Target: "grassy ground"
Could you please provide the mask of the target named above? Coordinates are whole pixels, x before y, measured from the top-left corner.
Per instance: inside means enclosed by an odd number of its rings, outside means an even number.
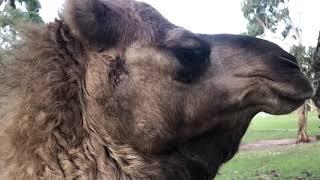
[[[260,140],[282,139],[287,138],[295,138],[297,134],[297,114],[293,113],[289,115],[277,116],[265,115],[261,114],[256,116],[253,120],[247,132],[242,141],[244,143],[252,142]],[[311,112],[308,116],[308,131],[309,135],[315,135],[320,134],[320,130],[319,128],[320,124],[320,120],[316,116],[316,112]]]
[[[292,145],[283,147],[260,150],[241,151],[230,161],[224,165],[220,171],[220,174],[215,178],[218,180],[230,180],[237,179],[235,180],[268,179],[280,179],[278,180],[287,179],[297,179],[320,180],[320,143],[316,143],[312,144],[308,144]],[[254,119],[243,140],[245,143],[249,143],[260,140],[265,140],[289,138],[295,138],[296,136],[297,123],[295,114],[283,116],[258,116]],[[308,121],[308,131],[310,135],[320,134],[320,130],[319,128],[320,122],[316,117],[316,113],[310,113]]]
[[[300,145],[296,145],[289,147],[285,148],[268,150],[252,151],[245,151],[241,152],[234,157],[233,160],[224,165],[216,179],[219,180],[229,180],[236,179],[243,180],[258,179],[262,177],[267,177],[271,179],[297,179],[298,176],[302,179],[307,179],[320,180],[320,158],[319,154],[320,150],[320,142],[315,144]]]

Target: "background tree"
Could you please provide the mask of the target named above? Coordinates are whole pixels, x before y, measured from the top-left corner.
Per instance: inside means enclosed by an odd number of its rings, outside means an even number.
[[[314,76],[314,83],[316,88],[316,92],[314,98],[313,96],[313,100],[318,109],[318,113],[319,114],[320,102],[320,85],[319,87],[320,81],[320,33],[319,31],[318,42],[314,51],[313,59],[314,61],[313,65],[312,70],[313,71],[315,75]],[[320,116],[318,115],[318,116],[320,120]]]
[[[7,50],[10,50],[16,41],[18,37],[17,29],[17,25],[21,23],[26,23],[30,22],[37,23],[43,23],[43,21],[39,14],[39,9],[40,11],[41,6],[38,0],[0,0],[0,5],[2,8],[0,12],[0,54],[8,53],[7,52]]]
[[[39,1],[37,0],[0,0],[0,67],[13,59],[13,50],[18,46],[17,40],[19,39],[19,35],[17,29],[17,25],[21,23],[26,23],[30,22],[35,23],[43,23],[43,21],[39,14],[39,11],[41,7]],[[3,88],[0,83],[0,106],[8,102],[2,100],[2,92]],[[0,82],[2,77],[4,77],[2,73],[3,68],[0,68]]]
[[[300,43],[297,45],[293,45],[290,49],[290,53],[294,55],[297,59],[299,63],[301,71],[302,71],[309,80],[313,80],[314,78],[314,71],[312,71],[313,59],[314,49],[313,47],[309,47],[307,48]],[[310,101],[308,101],[297,110],[298,118],[298,127],[299,127],[298,131],[297,142],[309,142],[310,140],[307,131],[307,118],[308,112],[311,108]]]
[[[319,31],[318,41],[316,47],[314,51],[313,58],[313,65],[312,70],[314,73],[314,86],[316,90],[315,89],[315,94],[313,98],[312,99],[317,108],[318,118],[319,120],[320,118],[320,33]],[[320,126],[319,127],[320,129]]]
[[[307,77],[311,80],[314,78],[314,74],[312,70],[312,66],[313,62],[312,59],[314,48],[310,47],[307,48],[301,44],[301,35],[302,29],[294,25],[290,17],[288,5],[289,0],[243,0],[242,5],[242,11],[244,16],[248,22],[246,35],[253,36],[263,36],[267,34],[271,35],[275,38],[281,39],[292,38],[298,42],[298,45],[294,45],[290,48],[290,52],[296,57],[301,69]],[[308,103],[305,103],[298,111],[298,127],[299,125],[298,131],[297,142],[308,142],[309,138],[306,129],[307,125],[307,121]]]
[[[243,0],[242,7],[242,11],[244,16],[248,21],[247,27],[247,31],[245,34],[256,37],[257,36],[261,36],[267,33],[268,31],[272,33],[276,34],[280,31],[281,35],[283,39],[287,37],[294,28],[293,28],[291,19],[289,15],[289,10],[287,4],[288,0]]]

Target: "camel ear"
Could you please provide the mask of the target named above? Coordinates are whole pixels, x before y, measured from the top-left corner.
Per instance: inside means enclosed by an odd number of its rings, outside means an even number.
[[[84,42],[92,46],[99,48],[106,48],[116,46],[120,43],[124,44],[132,38],[136,32],[138,24],[136,20],[133,20],[134,16],[130,15],[132,12],[133,1],[129,0],[68,0],[65,5],[65,8],[63,14],[63,20],[69,27],[74,36]]]

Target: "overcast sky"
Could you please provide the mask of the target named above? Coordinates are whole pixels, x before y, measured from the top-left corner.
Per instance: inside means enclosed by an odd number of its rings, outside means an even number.
[[[241,0],[164,0],[142,0],[152,5],[164,15],[168,19],[175,24],[197,33],[206,33],[210,34],[225,33],[229,33],[238,34],[246,31],[246,22],[241,11]],[[320,11],[318,10],[320,6],[320,0],[291,0],[289,6],[291,15],[295,24],[299,25],[303,29],[302,38],[302,44],[309,46],[315,46],[319,30],[320,30]],[[57,16],[59,9],[61,10],[64,0],[40,0],[42,7],[40,14],[46,22],[52,21]],[[271,37],[265,37],[269,40],[274,41],[287,49],[291,46],[292,41],[283,42],[270,36]]]

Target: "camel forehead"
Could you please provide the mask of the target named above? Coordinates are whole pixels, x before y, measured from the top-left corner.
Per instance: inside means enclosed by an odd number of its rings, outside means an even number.
[[[172,53],[173,52],[168,51],[168,50],[150,46],[149,47],[146,46],[142,47],[132,47],[127,49],[125,55],[127,64],[140,64],[140,63],[152,65],[156,65],[160,67],[167,67],[171,65],[176,62],[176,59]]]

